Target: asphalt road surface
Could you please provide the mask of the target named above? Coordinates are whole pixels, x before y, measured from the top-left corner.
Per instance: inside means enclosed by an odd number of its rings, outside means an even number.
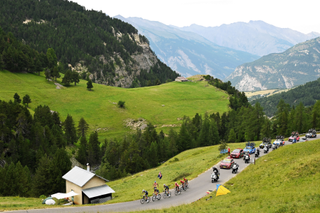
[[[232,178],[237,174],[232,174],[231,170],[227,169],[220,169],[220,179],[215,183],[211,183],[211,178],[212,168],[203,173],[193,180],[189,181],[189,188],[187,191],[183,191],[180,195],[175,196],[173,190],[171,190],[171,198],[163,199],[163,196],[160,201],[156,200],[154,203],[150,198],[150,203],[141,204],[139,200],[128,202],[113,204],[100,205],[92,206],[56,208],[46,209],[34,209],[28,210],[10,211],[16,213],[76,213],[111,212],[123,212],[143,210],[168,208],[172,206],[176,206],[184,204],[188,204],[198,200],[206,195],[208,190],[216,190],[216,184],[223,184]],[[249,164],[245,164],[243,159],[235,159],[235,161],[239,166],[238,174],[244,169],[252,163],[253,157],[255,155],[251,155],[251,163]],[[263,150],[260,148],[260,157],[264,156]],[[320,135],[318,133],[317,138],[307,139],[312,140],[319,138]],[[293,144],[290,142],[286,141],[285,145]],[[301,137],[299,142],[304,142]],[[256,144],[257,148],[260,144]],[[271,152],[272,148],[268,151]],[[216,167],[219,167],[217,163]]]

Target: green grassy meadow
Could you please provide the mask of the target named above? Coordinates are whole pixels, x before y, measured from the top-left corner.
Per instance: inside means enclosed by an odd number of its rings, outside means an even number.
[[[83,80],[76,86],[71,86],[61,89],[57,89],[53,82],[47,81],[42,73],[40,76],[26,73],[13,73],[6,71],[0,71],[0,99],[7,101],[12,100],[15,93],[19,94],[21,99],[27,93],[31,98],[32,102],[29,106],[31,111],[35,109],[38,105],[48,105],[50,109],[59,112],[62,122],[69,113],[73,118],[76,125],[82,116],[89,123],[91,131],[98,130],[100,138],[118,137],[131,130],[124,125],[124,120],[129,118],[134,119],[143,118],[152,123],[160,131],[162,125],[180,124],[179,118],[186,116],[193,117],[196,113],[200,114],[218,112],[222,113],[228,111],[228,94],[204,82],[173,82],[164,84],[157,86],[138,88],[126,88],[112,87],[98,84],[94,84],[93,91],[88,91],[86,87],[87,81]],[[120,100],[125,102],[125,109],[120,108],[116,105]],[[164,127],[163,130],[166,131],[170,128]],[[61,82],[60,78],[57,83]]]

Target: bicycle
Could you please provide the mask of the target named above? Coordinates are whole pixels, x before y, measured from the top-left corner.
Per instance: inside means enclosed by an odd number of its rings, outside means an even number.
[[[185,192],[188,188],[188,185],[186,181],[183,185],[183,189]]]
[[[185,183],[181,185],[181,189],[185,191],[188,189],[185,187]]]
[[[168,192],[164,191],[163,197],[164,199],[168,197],[170,198],[171,196],[171,192],[169,190]]]
[[[189,180],[185,181],[185,186],[188,190],[189,187],[189,185],[188,181]]]
[[[150,197],[146,198],[145,195],[144,195],[140,201],[141,204],[144,204],[145,202],[149,203],[150,199]]]
[[[156,195],[154,192],[153,194],[152,199],[153,203],[155,200],[160,200],[161,198],[161,194],[159,193]]]
[[[180,187],[177,191],[177,187],[175,190],[175,195],[180,195],[181,193]]]

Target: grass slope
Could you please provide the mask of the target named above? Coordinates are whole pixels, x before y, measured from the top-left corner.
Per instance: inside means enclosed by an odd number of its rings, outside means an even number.
[[[222,113],[228,111],[228,95],[220,90],[207,84],[206,82],[172,82],[156,86],[130,89],[94,84],[93,91],[87,91],[86,86],[87,81],[83,80],[76,86],[71,86],[67,88],[57,89],[53,82],[46,81],[43,75],[39,76],[31,74],[19,73],[13,73],[6,71],[0,71],[0,99],[8,101],[13,99],[14,94],[17,92],[21,98],[26,94],[30,95],[32,102],[29,106],[33,111],[37,105],[48,105],[51,109],[60,113],[61,120],[64,120],[68,114],[72,115],[76,125],[82,116],[88,122],[92,131],[99,129],[99,135],[101,138],[120,136],[131,130],[124,126],[124,120],[129,118],[134,119],[143,118],[155,125],[159,127],[163,125],[178,124],[182,123],[176,118],[181,118],[186,115],[192,117],[197,113],[201,114],[208,113],[218,112]],[[125,109],[118,108],[116,103],[121,100],[125,102]]]
[[[159,213],[166,212],[262,212],[320,212],[320,167],[319,162],[320,148],[319,144],[320,140],[316,140],[283,147],[257,160],[255,165],[251,165],[224,185],[232,192],[223,196],[215,197],[214,193],[200,200],[191,204],[159,210],[148,210],[148,212],[155,212]],[[159,167],[141,172],[131,176],[107,183],[116,191],[113,199],[107,203],[115,203],[139,199],[141,196],[141,190],[145,189],[152,192],[152,184],[155,179],[160,185],[164,183],[171,185],[185,175],[190,180],[202,173],[218,162],[225,156],[219,156],[218,146],[212,146],[188,150],[174,157]],[[40,208],[44,207],[41,203],[41,199],[37,198],[0,197],[0,210]],[[229,144],[231,150],[240,147],[244,147],[245,143],[238,144]],[[157,175],[160,170],[164,176],[161,180],[157,179]],[[206,200],[211,195],[213,199]]]
[[[215,197],[214,193],[198,201],[188,205],[159,210],[148,210],[148,212],[160,213],[165,212],[169,213],[180,212],[192,213],[195,212],[268,212],[272,213],[291,212],[320,212],[320,155],[320,140],[305,142],[283,147],[257,160],[255,165],[251,164],[242,172],[224,185],[232,192],[226,195]],[[206,200],[211,195],[212,199]]]
[[[152,195],[153,189],[152,185],[155,180],[158,182],[161,190],[164,183],[173,188],[174,182],[183,178],[184,176],[191,180],[212,167],[212,166],[218,162],[227,155],[220,156],[218,149],[218,145],[212,146],[198,148],[185,151],[170,159],[159,167],[141,172],[128,177],[106,183],[117,192],[113,195],[113,199],[107,202],[108,204],[136,200],[140,199],[142,195],[141,190],[146,188]],[[41,199],[37,198],[2,197],[0,197],[0,210],[30,209],[39,208],[45,208],[41,203]],[[246,143],[238,143],[236,144],[229,144],[229,146],[232,150],[240,147],[244,147]],[[160,180],[157,177],[160,170],[164,177]],[[52,206],[45,206],[46,208],[57,207],[57,205]],[[256,142],[257,145],[260,142]]]

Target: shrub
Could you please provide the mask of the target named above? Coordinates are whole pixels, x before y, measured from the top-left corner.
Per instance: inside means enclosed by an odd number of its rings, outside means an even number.
[[[125,102],[123,101],[119,101],[118,104],[119,107],[121,108],[125,108]]]

